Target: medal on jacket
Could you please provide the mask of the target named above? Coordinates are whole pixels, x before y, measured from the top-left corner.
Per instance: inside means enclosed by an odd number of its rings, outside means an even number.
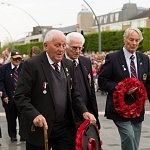
[[[47,89],[46,91],[47,88],[47,84],[49,84],[47,82],[43,82],[43,94],[46,94],[47,93]]]
[[[147,74],[143,74],[143,79],[144,81],[147,80]]]
[[[126,69],[124,65],[122,65],[124,71],[126,71]]]

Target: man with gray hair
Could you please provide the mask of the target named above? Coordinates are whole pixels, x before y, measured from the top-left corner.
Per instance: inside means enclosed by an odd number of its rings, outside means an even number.
[[[132,27],[127,29],[126,29],[123,36],[124,40],[124,44],[123,48],[119,51],[109,54],[106,57],[105,62],[101,69],[98,79],[99,87],[104,91],[108,92],[106,104],[105,115],[108,119],[112,119],[118,129],[120,135],[121,141],[121,146],[122,150],[138,150],[139,146],[140,138],[141,134],[142,122],[144,119],[144,103],[147,98],[146,94],[150,100],[150,61],[147,55],[143,54],[144,53],[137,52],[139,45],[143,38],[141,31],[137,28]],[[145,93],[147,89],[147,94]],[[143,93],[140,92],[143,91]],[[142,97],[142,99],[139,98]]]
[[[74,78],[73,71],[73,67],[72,63],[68,60],[64,58],[64,54],[66,46],[66,38],[63,32],[56,30],[50,30],[46,35],[44,41],[44,49],[45,51],[29,60],[25,61],[20,77],[16,91],[15,98],[15,102],[18,109],[21,115],[22,132],[26,135],[26,150],[44,150],[44,141],[43,128],[48,129],[48,141],[49,150],[52,148],[52,150],[73,150],[75,141],[75,134],[76,130],[75,125],[74,114],[72,109],[76,109],[84,119],[88,119],[92,122],[96,121],[95,116],[88,112],[85,105],[80,102],[81,97],[78,91]]]
[[[82,104],[83,102],[86,106],[89,112],[91,112],[95,116],[98,127],[100,130],[100,125],[98,117],[98,110],[96,98],[95,93],[94,83],[92,71],[92,67],[90,59],[81,55],[84,43],[85,43],[85,40],[82,34],[78,32],[72,32],[66,35],[66,44],[67,42],[66,48],[65,57],[73,62],[75,71],[75,74],[78,81],[77,86],[78,84],[78,88],[82,97]],[[78,112],[76,112],[76,120],[77,124],[81,123],[82,120],[83,122],[83,118],[81,118],[78,114]]]

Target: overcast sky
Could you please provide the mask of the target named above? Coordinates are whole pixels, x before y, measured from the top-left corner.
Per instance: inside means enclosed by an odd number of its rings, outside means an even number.
[[[83,0],[0,0],[0,41],[5,42],[3,41],[8,41],[12,39],[15,40],[20,38],[24,36],[29,32],[32,31],[33,26],[42,25],[40,26],[44,25],[56,27],[62,27],[70,25],[73,25],[77,23],[77,15],[81,10],[84,7],[88,7],[84,2]],[[106,14],[113,11],[117,11],[121,9],[123,5],[124,4],[129,2],[130,1],[132,3],[136,3],[138,7],[141,7],[150,8],[150,1],[148,0],[86,0],[93,9],[96,15],[101,15]],[[7,4],[11,4],[12,5],[7,5]]]

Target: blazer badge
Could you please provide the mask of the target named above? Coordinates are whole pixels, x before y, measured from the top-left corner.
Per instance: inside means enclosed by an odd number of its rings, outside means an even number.
[[[143,74],[143,80],[145,81],[147,78],[147,74]]]

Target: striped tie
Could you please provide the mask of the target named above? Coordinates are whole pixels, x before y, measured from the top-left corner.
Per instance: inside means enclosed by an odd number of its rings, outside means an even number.
[[[18,78],[18,71],[16,65],[13,70],[13,74],[14,86],[16,90]]]
[[[53,63],[52,65],[54,66],[56,72],[59,73],[60,73],[59,67],[57,63]]]
[[[73,60],[73,63],[74,67],[78,67],[76,66],[78,65],[76,60]]]
[[[130,65],[131,77],[137,78],[135,77],[137,77],[136,70],[134,62],[135,56],[133,55],[132,54],[130,58],[131,60]]]

